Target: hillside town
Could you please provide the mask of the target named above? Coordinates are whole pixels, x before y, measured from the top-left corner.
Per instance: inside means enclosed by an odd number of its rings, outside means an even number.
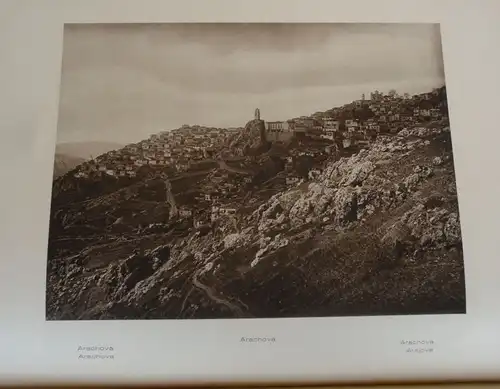
[[[337,145],[341,149],[346,149],[364,146],[375,139],[378,134],[393,134],[408,126],[447,119],[446,90],[442,88],[434,88],[431,92],[412,96],[405,94],[401,96],[393,89],[386,94],[377,91],[373,92],[367,100],[363,94],[360,100],[323,112],[282,121],[265,121],[266,138],[269,142],[287,144],[294,139],[325,140],[319,153],[317,148],[296,150],[290,153],[288,160],[291,164],[293,157],[308,155],[312,157],[333,153],[329,143]],[[139,143],[130,144],[122,149],[106,153],[84,163],[71,173],[77,178],[86,178],[106,175],[114,177],[136,177],[139,169],[145,166],[181,173],[194,169],[213,159],[215,153],[223,149],[229,139],[244,129],[242,127],[226,129],[184,124],[181,128],[154,134]],[[255,118],[260,120],[260,110],[256,109]]]
[[[439,278],[448,277],[453,288],[434,303],[436,311],[461,312],[463,291],[460,231],[445,87],[415,96],[375,93],[340,107],[284,121],[264,121],[257,107],[244,127],[227,129],[186,125],[171,131],[164,131],[88,161],[54,180],[50,231],[47,312],[49,318],[190,318],[283,316],[296,314],[331,315],[330,307],[319,304],[327,295],[340,312],[387,313],[387,304],[373,305],[380,293],[391,303],[391,313],[424,312],[435,289],[421,287],[436,271],[435,263],[440,264]],[[88,292],[105,293],[107,303],[97,307],[86,297]],[[388,271],[395,284],[387,293],[383,273]],[[335,259],[350,264],[352,270],[340,272]],[[413,304],[417,288],[422,302]],[[237,296],[237,300],[220,300],[225,296]],[[99,283],[90,275],[98,273]],[[291,304],[280,304],[288,298]]]
[[[136,177],[137,173],[141,167],[145,166],[172,169],[169,171],[181,172],[186,171],[200,162],[208,159],[213,151],[219,149],[230,136],[241,129],[226,129],[184,125],[180,128],[170,131],[165,131],[158,134],[153,134],[150,138],[134,144],[130,144],[119,150],[114,150],[90,160],[79,166],[72,174],[77,178],[86,178],[99,176],[126,177]]]
[[[255,109],[253,121],[264,123],[264,139],[271,145],[271,149],[261,157],[246,157],[241,148],[232,150],[229,146],[235,137],[244,135],[245,127],[227,129],[185,125],[180,128],[151,135],[148,139],[99,156],[82,164],[70,173],[75,179],[98,180],[115,180],[125,186],[141,181],[146,177],[159,179],[166,182],[167,200],[171,207],[170,220],[190,220],[190,225],[198,228],[209,224],[213,225],[221,218],[234,218],[236,214],[241,214],[249,195],[253,197],[250,201],[264,200],[285,189],[314,179],[321,175],[328,164],[340,158],[352,155],[367,147],[380,136],[392,136],[404,128],[440,123],[447,125],[446,91],[444,87],[435,89],[428,93],[413,96],[399,95],[393,90],[386,94],[374,91],[367,100],[363,94],[360,100],[326,111],[283,121],[262,121],[259,108]],[[262,170],[274,171],[268,178]]]
[[[50,204],[45,305],[47,320],[102,320],[287,318],[465,313],[464,264],[457,188],[439,24],[418,23],[161,23],[152,25],[88,26],[70,30],[63,57],[58,124]]]

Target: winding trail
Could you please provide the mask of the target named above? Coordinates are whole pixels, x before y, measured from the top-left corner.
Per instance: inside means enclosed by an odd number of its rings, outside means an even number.
[[[218,162],[220,168],[234,173],[246,175],[252,175],[252,173],[243,169],[232,167],[228,165],[227,164],[224,160],[220,159],[216,162]]]
[[[241,318],[248,317],[252,317],[247,313],[243,312],[243,311],[240,307],[228,300],[219,295],[210,287],[202,283],[198,279],[198,272],[193,277],[192,281],[194,286],[199,289],[203,291],[211,300],[218,304],[225,306],[233,312],[234,312],[236,317]]]

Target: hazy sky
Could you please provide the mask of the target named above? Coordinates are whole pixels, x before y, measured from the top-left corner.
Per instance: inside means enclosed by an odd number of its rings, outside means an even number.
[[[161,130],[176,128],[184,124],[196,124],[221,127],[243,126],[251,119],[255,108],[259,106],[263,120],[283,120],[342,105],[376,89],[384,91],[394,87],[399,92],[419,93],[444,83],[439,25],[421,24],[179,24],[116,25],[69,25],[65,27],[58,132],[58,142],[90,141],[135,142]]]

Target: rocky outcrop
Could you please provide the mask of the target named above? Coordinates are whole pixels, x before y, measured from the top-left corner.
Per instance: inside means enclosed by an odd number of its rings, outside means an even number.
[[[265,122],[259,119],[255,119],[248,122],[243,129],[229,144],[229,149],[234,153],[238,155],[251,156],[256,156],[267,152],[271,147],[271,143],[266,140],[265,133]]]

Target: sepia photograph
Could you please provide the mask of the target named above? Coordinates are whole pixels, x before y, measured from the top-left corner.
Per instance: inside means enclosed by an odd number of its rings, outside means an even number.
[[[466,314],[466,301],[463,250],[444,66],[439,24],[323,23],[166,23],[162,24],[66,24],[64,30],[56,144],[52,180],[46,278],[46,320],[80,320],[219,319]]]

